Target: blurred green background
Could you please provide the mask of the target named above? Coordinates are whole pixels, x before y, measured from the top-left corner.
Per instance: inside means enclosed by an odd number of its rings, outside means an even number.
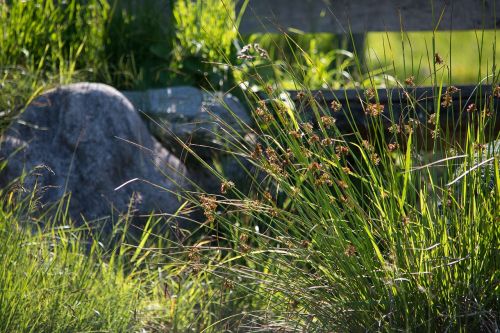
[[[429,76],[433,61],[433,37],[436,50],[444,60],[444,83],[476,83],[495,71],[493,65],[499,53],[495,48],[498,38],[495,31],[464,31],[444,32],[372,33],[366,35],[363,49],[354,54],[349,38],[327,34],[301,34],[293,31],[286,35],[256,34],[242,36],[237,33],[238,18],[234,1],[204,0],[145,0],[140,2],[129,0],[9,0],[0,0],[0,69],[12,76],[12,68],[21,68],[40,77],[63,83],[76,80],[87,80],[108,83],[120,89],[139,89],[184,84],[219,90],[229,90],[241,83],[248,74],[258,74],[267,82],[281,82],[283,87],[294,90],[297,80],[311,89],[350,87],[371,82],[381,86],[395,84],[413,74],[416,84],[427,85],[432,83]],[[252,61],[237,59],[238,51],[247,43],[258,43],[269,52],[270,59],[256,59]]]
[[[366,40],[365,60],[370,69],[385,68],[391,74],[402,80],[411,75],[415,76],[417,84],[430,84],[430,77],[429,58],[432,65],[433,59],[432,46],[433,32],[409,32],[404,34],[398,33],[368,33]],[[477,83],[487,75],[494,72],[493,65],[500,54],[500,50],[494,46],[498,43],[498,34],[494,31],[444,31],[435,33],[435,48],[444,61],[444,65],[451,69],[451,84],[472,84]],[[498,65],[496,65],[496,75],[498,75]]]

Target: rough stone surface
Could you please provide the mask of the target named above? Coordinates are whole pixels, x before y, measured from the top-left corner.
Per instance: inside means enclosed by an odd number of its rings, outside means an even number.
[[[100,218],[127,211],[133,197],[133,210],[136,215],[149,214],[153,211],[160,213],[174,213],[180,205],[176,195],[168,192],[180,190],[175,183],[182,184],[186,170],[183,164],[152,137],[132,104],[120,93],[113,88],[102,84],[78,83],[49,91],[32,102],[17,122],[7,130],[0,144],[0,161],[10,156],[6,169],[0,173],[0,185],[4,186],[24,172],[36,171],[25,179],[24,188],[32,189],[37,181],[41,189],[41,203],[47,205],[58,200],[66,193],[71,192],[70,215],[79,221],[83,215],[87,220]],[[138,180],[123,184],[137,178]]]

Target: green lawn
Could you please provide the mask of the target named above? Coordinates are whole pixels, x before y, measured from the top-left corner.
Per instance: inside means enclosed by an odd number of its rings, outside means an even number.
[[[392,33],[368,33],[365,53],[368,66],[372,69],[383,67],[387,68],[387,74],[396,74],[397,78],[402,80],[413,74],[417,79],[416,84],[427,85],[431,83],[430,76],[433,57],[433,32],[410,32],[402,34],[390,32]],[[477,82],[492,73],[492,66],[500,54],[498,46],[495,53],[494,44],[498,42],[498,34],[494,31],[444,31],[435,33],[435,50],[443,58],[445,68],[451,68],[451,84],[472,84]],[[498,63],[496,71],[498,76]]]

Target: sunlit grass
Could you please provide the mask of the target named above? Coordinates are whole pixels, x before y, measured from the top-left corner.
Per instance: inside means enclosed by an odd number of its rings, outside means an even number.
[[[389,74],[396,76],[402,82],[408,77],[412,75],[417,78],[416,83],[420,85],[431,85],[431,76],[432,68],[429,68],[429,58],[434,57],[432,44],[433,32],[404,32],[403,34],[396,32],[367,33],[365,56],[367,64],[370,69],[385,68]],[[498,47],[494,50],[494,45],[498,45],[499,36],[495,31],[440,31],[435,33],[435,50],[444,59],[444,64],[451,69],[449,80],[450,84],[475,84],[492,73],[494,63],[498,61],[500,54]],[[495,68],[498,76],[498,62]]]

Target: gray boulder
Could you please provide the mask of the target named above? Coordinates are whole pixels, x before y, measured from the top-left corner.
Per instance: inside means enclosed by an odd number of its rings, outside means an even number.
[[[173,213],[181,206],[176,194],[184,184],[186,169],[179,159],[164,148],[152,137],[132,104],[118,90],[102,84],[80,83],[61,87],[50,91],[35,99],[15,123],[5,133],[0,142],[0,161],[8,158],[7,166],[0,174],[0,185],[4,186],[24,173],[29,175],[24,179],[23,187],[32,190],[36,185],[40,190],[40,201],[42,205],[51,205],[67,193],[71,194],[69,213],[75,219],[98,219],[126,212],[131,207],[135,215],[147,215],[154,211],[158,213]]]

